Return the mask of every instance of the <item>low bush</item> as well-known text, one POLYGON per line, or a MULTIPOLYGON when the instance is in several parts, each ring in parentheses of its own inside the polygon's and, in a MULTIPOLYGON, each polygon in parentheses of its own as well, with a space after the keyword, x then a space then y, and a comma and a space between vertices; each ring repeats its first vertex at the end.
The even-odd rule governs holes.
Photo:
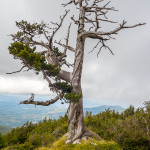
MULTIPOLYGON (((150 103, 145 101, 145 107, 135 110, 133 106, 131 106, 122 113, 120 115, 118 112, 107 110, 96 115, 92 115, 92 113, 88 112, 85 115, 85 126, 90 130, 97 134, 103 139, 107 141, 114 141, 121 146, 123 150, 149 150, 150 144, 150 123, 149 125, 150 119, 150 103)), ((0 133, 0 148, 4 147, 8 147, 14 150, 23 149, 31 150, 42 146, 52 146, 54 142, 64 135, 68 130, 67 119, 67 115, 63 116, 65 117, 61 117, 57 120, 53 119, 45 119, 41 122, 34 124, 28 122, 24 125, 13 130, 9 133, 2 136, 0 133)), ((111 148, 111 142, 107 142, 106 146, 101 140, 101 144, 97 143, 97 145, 101 146, 106 147, 110 144, 111 148)), ((83 144, 89 150, 93 145, 82 143, 81 148, 83 144)), ((75 148, 78 146, 70 145, 75 148)), ((55 143, 57 143, 59 148, 59 141, 55 143)), ((69 146, 65 148, 69 148, 69 146)))

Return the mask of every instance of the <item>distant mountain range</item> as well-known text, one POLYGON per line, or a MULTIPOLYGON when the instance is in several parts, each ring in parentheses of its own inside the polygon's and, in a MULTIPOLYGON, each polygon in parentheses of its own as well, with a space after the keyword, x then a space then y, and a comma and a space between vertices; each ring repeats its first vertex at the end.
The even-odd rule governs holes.
MULTIPOLYGON (((27 122, 27 121, 31 121, 34 123, 36 123, 42 120, 46 117, 47 118, 57 119, 60 117, 58 116, 62 116, 66 113, 67 109, 66 105, 54 105, 45 107, 41 106, 37 106, 36 108, 32 105, 18 105, 19 102, 22 97, 8 96, 4 96, 0 95, 0 126, 7 126, 12 128, 15 127, 20 126, 27 122)), ((93 115, 97 114, 108 109, 118 111, 119 113, 125 110, 123 108, 119 106, 115 106, 103 105, 104 106, 100 106, 91 108, 84 108, 84 114, 86 111, 91 112, 92 112, 93 115)), ((40 100, 39 97, 38 99, 40 100)))
POLYGON ((109 109, 110 110, 114 110, 120 113, 124 111, 125 109, 122 107, 118 105, 114 106, 108 105, 104 105, 100 106, 91 108, 84 108, 84 112, 89 111, 87 112, 92 112, 93 115, 97 114, 104 111, 109 109))

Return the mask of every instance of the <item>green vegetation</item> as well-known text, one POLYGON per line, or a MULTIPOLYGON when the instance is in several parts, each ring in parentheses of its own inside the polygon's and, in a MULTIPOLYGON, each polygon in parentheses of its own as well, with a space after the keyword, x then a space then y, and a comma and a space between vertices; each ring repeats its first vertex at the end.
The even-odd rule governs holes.
MULTIPOLYGON (((16 26, 20 29, 22 29, 23 30, 16 33, 18 34, 12 35, 13 39, 11 40, 15 41, 8 47, 10 55, 11 54, 16 59, 18 59, 22 61, 23 67, 21 70, 26 67, 29 70, 33 70, 36 74, 37 76, 41 71, 43 74, 43 78, 49 77, 55 82, 50 84, 49 83, 50 90, 54 92, 58 91, 56 90, 60 90, 63 92, 61 96, 62 104, 65 102, 67 103, 74 102, 78 102, 79 100, 82 96, 81 94, 73 93, 72 91, 73 87, 69 84, 71 83, 64 82, 59 78, 59 74, 61 69, 61 67, 58 62, 54 65, 47 63, 47 62, 45 54, 47 52, 36 52, 37 47, 34 45, 39 45, 38 42, 34 43, 32 38, 37 35, 43 34, 45 31, 46 25, 42 23, 40 24, 35 23, 31 24, 26 21, 22 21, 20 22, 16 22, 16 26)), ((56 61, 65 62, 65 57, 67 56, 63 56, 65 54, 61 53, 57 47, 52 47, 52 52, 55 57, 59 57, 60 59, 56 61)))
POLYGON ((7 149, 12 148, 18 150, 18 149, 22 150, 27 149, 33 149, 42 145, 46 146, 51 144, 66 133, 67 131, 67 117, 66 115, 63 117, 61 117, 57 120, 48 119, 44 119, 43 122, 39 122, 38 124, 33 124, 28 122, 21 127, 15 128, 9 133, 3 136, 3 138, 5 141, 5 146, 7 146, 6 150, 7 149))
POLYGON ((4 147, 5 145, 4 139, 3 138, 1 132, 0 133, 0 149, 4 147))
POLYGON ((57 141, 53 143, 51 147, 47 148, 49 147, 42 147, 35 150, 101 150, 99 149, 104 150, 121 150, 121 149, 118 144, 112 141, 98 141, 94 139, 89 139, 85 141, 84 140, 80 143, 82 144, 67 144, 66 146, 65 142, 67 138, 68 137, 65 137, 61 138, 57 141))
POLYGON ((5 134, 11 131, 12 129, 12 128, 5 126, 0 126, 0 132, 3 134, 5 134))
POLYGON ((29 67, 30 65, 29 69, 33 69, 36 73, 37 75, 41 70, 45 70, 48 75, 51 76, 55 76, 59 73, 60 69, 60 68, 56 67, 58 66, 56 65, 47 64, 45 57, 45 56, 41 55, 43 54, 37 53, 35 52, 36 48, 31 46, 27 43, 25 44, 21 42, 15 42, 10 45, 8 49, 9 49, 10 55, 11 53, 14 57, 15 58, 22 60, 22 64, 23 62, 24 66, 27 66, 27 63, 29 67))
POLYGON ((63 149, 70 150, 68 149, 78 150, 82 149, 91 150, 100 150, 98 149, 106 150, 104 149, 111 150, 117 150, 121 149, 126 150, 149 150, 150 144, 150 131, 149 133, 150 126, 149 121, 150 123, 150 102, 145 102, 145 107, 139 108, 135 110, 133 106, 131 106, 122 113, 120 114, 116 112, 109 109, 96 115, 93 115, 89 112, 86 113, 85 118, 85 123, 86 127, 99 135, 104 141, 98 141, 91 139, 84 141, 79 145, 75 145, 71 144, 67 145, 64 144, 65 139, 63 136, 67 131, 68 126, 67 125, 67 115, 56 120, 49 119, 45 119, 37 124, 33 124, 28 122, 24 125, 13 130, 9 133, 5 135, 0 135, 1 143, 0 142, 1 149, 3 146, 5 150, 11 149, 18 150, 26 150, 39 149, 44 150, 63 149), (95 143, 98 145, 89 144, 91 143, 95 143))

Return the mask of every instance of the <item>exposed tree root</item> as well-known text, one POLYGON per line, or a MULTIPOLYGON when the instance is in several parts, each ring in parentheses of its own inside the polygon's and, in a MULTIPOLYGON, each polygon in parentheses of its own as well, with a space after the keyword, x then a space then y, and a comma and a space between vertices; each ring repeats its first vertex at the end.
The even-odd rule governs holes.
POLYGON ((63 136, 68 136, 68 138, 66 142, 66 144, 70 144, 71 143, 76 144, 80 144, 82 139, 83 140, 85 141, 89 139, 90 138, 94 138, 98 140, 102 140, 102 138, 100 136, 93 132, 86 129, 85 130, 82 135, 79 135, 81 136, 77 138, 77 137, 71 140, 70 138, 69 140, 69 133, 67 133, 63 136))
POLYGON ((87 137, 96 138, 98 140, 102 140, 102 138, 97 134, 93 132, 86 129, 85 128, 85 132, 82 137, 87 137))

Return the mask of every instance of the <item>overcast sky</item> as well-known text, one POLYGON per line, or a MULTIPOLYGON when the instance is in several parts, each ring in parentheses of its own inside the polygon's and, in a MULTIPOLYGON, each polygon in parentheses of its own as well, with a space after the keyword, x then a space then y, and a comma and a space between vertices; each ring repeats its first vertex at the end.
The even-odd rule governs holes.
MULTIPOLYGON (((123 30, 116 36, 116 40, 111 41, 108 43, 115 55, 113 57, 108 50, 103 50, 97 59, 97 53, 96 49, 93 53, 87 53, 95 46, 95 42, 91 40, 86 40, 84 64, 82 80, 82 84, 85 103, 95 106, 96 105, 110 104, 111 105, 120 105, 124 107, 128 107, 131 104, 137 107, 142 105, 144 101, 150 100, 150 29, 150 0, 111 0, 111 6, 113 6, 120 11, 116 12, 111 12, 109 16, 112 20, 120 22, 124 20, 128 21, 128 25, 132 25, 138 23, 148 23, 144 26, 138 27, 133 29, 123 30)), ((0 0, 0 65, 0 93, 7 94, 28 94, 32 93, 52 96, 52 93, 50 93, 46 82, 39 76, 34 75, 32 72, 27 72, 19 74, 10 75, 6 75, 6 72, 10 72, 18 70, 20 67, 20 61, 14 60, 8 51, 8 47, 12 41, 8 35, 17 32, 17 28, 15 25, 15 21, 27 20, 33 22, 39 22, 43 20, 48 23, 59 19, 59 15, 63 15, 64 9, 61 5, 62 0, 0 0)), ((72 31, 72 36, 70 44, 74 46, 75 45, 76 29, 75 27, 72 31)), ((56 37, 59 41, 66 33, 64 29, 58 33, 56 37)), ((105 29, 109 30, 113 29, 110 23, 105 29)), ((74 13, 73 7, 71 7, 71 13, 74 13)), ((65 25, 69 23, 67 18, 65 25)), ((73 57, 69 54, 70 59, 73 57)))

